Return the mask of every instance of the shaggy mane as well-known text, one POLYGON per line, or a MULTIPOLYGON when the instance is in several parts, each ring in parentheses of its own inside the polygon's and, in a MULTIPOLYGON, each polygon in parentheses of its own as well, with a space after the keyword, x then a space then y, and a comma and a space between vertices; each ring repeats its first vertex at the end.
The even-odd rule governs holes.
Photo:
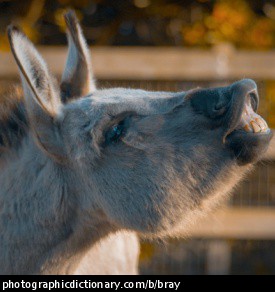
POLYGON ((17 148, 20 146, 22 139, 26 134, 28 129, 27 115, 26 114, 25 105, 23 99, 23 93, 21 88, 17 85, 11 85, 4 89, 0 90, 0 157, 6 151, 12 148, 17 148))

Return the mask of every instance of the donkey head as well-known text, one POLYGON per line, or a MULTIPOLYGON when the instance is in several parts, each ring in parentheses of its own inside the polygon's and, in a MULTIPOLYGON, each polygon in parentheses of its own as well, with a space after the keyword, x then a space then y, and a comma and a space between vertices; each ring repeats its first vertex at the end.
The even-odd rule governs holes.
POLYGON ((60 87, 51 75, 45 62, 23 33, 11 26, 8 30, 12 51, 19 68, 24 90, 26 107, 31 128, 31 137, 47 156, 57 164, 61 164, 75 173, 75 179, 79 178, 79 184, 83 184, 83 194, 79 194, 79 208, 87 210, 97 208, 104 213, 109 222, 121 228, 131 229, 149 235, 161 235, 170 233, 180 225, 188 225, 196 214, 203 212, 222 198, 251 166, 265 152, 272 135, 265 121, 256 113, 259 100, 255 82, 247 79, 236 82, 227 87, 191 90, 186 92, 154 92, 121 88, 102 90, 96 89, 91 70, 89 53, 80 27, 73 13, 69 12, 65 17, 68 28, 69 51, 66 65, 60 87))

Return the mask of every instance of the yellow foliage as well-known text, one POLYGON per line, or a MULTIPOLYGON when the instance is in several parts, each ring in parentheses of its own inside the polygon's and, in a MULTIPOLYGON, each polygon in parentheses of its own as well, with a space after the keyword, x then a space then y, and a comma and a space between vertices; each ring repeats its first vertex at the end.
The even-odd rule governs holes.
POLYGON ((7 35, 5 34, 0 34, 0 51, 4 51, 5 52, 10 50, 10 48, 7 35))
POLYGON ((200 46, 207 46, 223 42, 229 42, 239 47, 262 49, 272 48, 275 44, 274 34, 275 36, 275 21, 265 17, 260 17, 255 14, 250 6, 248 1, 242 0, 234 0, 230 1, 220 0, 214 4, 212 12, 205 15, 202 21, 198 24, 197 22, 189 26, 185 26, 183 30, 183 39, 185 44, 193 46, 195 45, 200 46))
MULTIPOLYGON (((65 8, 63 9, 57 9, 55 12, 54 16, 55 22, 59 27, 61 31, 65 32, 66 30, 66 24, 64 19, 64 15, 69 8, 65 8)), ((80 22, 83 17, 82 13, 81 12, 74 9, 75 12, 80 22)))
POLYGON ((253 13, 250 7, 247 3, 246 1, 240 0, 234 0, 230 1, 218 1, 214 6, 212 16, 213 14, 213 17, 216 21, 217 25, 225 23, 227 23, 237 29, 241 29, 245 27, 248 23, 252 17, 253 13))
MULTIPOLYGON (((253 11, 250 1, 246 0, 218 0, 214 1, 204 0, 197 0, 196 4, 189 5, 185 6, 179 3, 162 0, 152 0, 143 2, 147 4, 141 9, 136 7, 127 14, 127 9, 123 7, 113 5, 117 10, 117 20, 110 23, 106 22, 105 26, 108 25, 115 27, 110 31, 115 34, 119 33, 117 29, 117 23, 126 20, 135 22, 140 19, 158 18, 162 24, 167 25, 166 29, 172 37, 176 35, 177 39, 179 31, 182 35, 182 41, 185 45, 208 47, 222 42, 231 43, 237 47, 253 49, 267 49, 275 47, 275 20, 264 16, 260 16, 253 11), (173 22, 173 33, 167 28, 173 22), (210 6, 210 1, 212 10, 210 11, 204 8, 210 6), (208 5, 203 3, 208 1, 208 5)), ((70 7, 75 10, 80 21, 83 17, 83 13, 100 6, 94 4, 101 4, 101 8, 108 3, 103 0, 60 0, 54 1, 53 10, 46 11, 46 4, 50 3, 45 0, 32 0, 25 3, 24 15, 20 12, 12 16, 14 21, 23 29, 33 42, 39 42, 41 35, 38 27, 35 27, 43 15, 43 19, 51 24, 56 24, 63 33, 66 29, 63 13, 70 7), (89 8, 92 3, 94 8, 89 8)), ((8 47, 6 38, 3 31, 0 37, 0 50, 7 50, 8 47)), ((166 40, 155 42, 163 44, 166 40)), ((159 32, 152 30, 152 35, 159 32)), ((131 7, 131 4, 129 3, 124 7, 131 7)))
POLYGON ((183 30, 183 35, 184 41, 190 45, 203 45, 205 42, 205 38, 206 30, 204 26, 199 22, 197 22, 193 27, 189 28, 184 27, 183 30))

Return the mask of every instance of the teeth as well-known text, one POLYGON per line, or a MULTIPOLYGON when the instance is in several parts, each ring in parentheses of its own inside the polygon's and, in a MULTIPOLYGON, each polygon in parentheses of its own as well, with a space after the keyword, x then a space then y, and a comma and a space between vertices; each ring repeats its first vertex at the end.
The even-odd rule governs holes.
POLYGON ((264 130, 267 130, 269 128, 265 120, 263 119, 261 119, 262 124, 263 122, 264 130))
POLYGON ((256 133, 267 132, 269 128, 266 122, 261 116, 256 113, 255 113, 250 104, 251 103, 246 103, 242 115, 242 117, 238 126, 237 129, 242 129, 247 132, 250 133, 256 133))
POLYGON ((250 123, 253 129, 253 132, 258 133, 256 132, 261 132, 261 128, 255 121, 251 121, 250 123))
POLYGON ((253 132, 253 131, 249 125, 247 124, 242 128, 247 132, 253 132))
POLYGON ((268 127, 266 123, 263 119, 256 118, 255 120, 258 125, 260 126, 261 130, 264 130, 268 127))
POLYGON ((261 118, 255 118, 255 120, 250 120, 249 123, 244 123, 243 119, 241 123, 245 125, 241 128, 247 132, 255 132, 253 133, 266 132, 268 130, 268 126, 266 122, 261 118))
POLYGON ((256 113, 255 113, 250 104, 251 103, 247 103, 245 106, 245 107, 242 114, 241 120, 238 126, 238 129, 242 129, 247 132, 254 133, 267 132, 269 128, 267 124, 263 118, 259 115, 256 113))

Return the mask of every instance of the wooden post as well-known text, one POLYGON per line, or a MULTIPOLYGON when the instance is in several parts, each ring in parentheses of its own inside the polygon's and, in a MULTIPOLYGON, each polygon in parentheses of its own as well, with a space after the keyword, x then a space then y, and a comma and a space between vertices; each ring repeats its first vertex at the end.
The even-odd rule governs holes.
POLYGON ((229 245, 226 241, 222 240, 213 240, 215 241, 210 241, 210 242, 207 249, 206 263, 207 265, 206 270, 207 268, 207 274, 212 275, 226 275, 230 274, 231 260, 231 249, 229 245))

